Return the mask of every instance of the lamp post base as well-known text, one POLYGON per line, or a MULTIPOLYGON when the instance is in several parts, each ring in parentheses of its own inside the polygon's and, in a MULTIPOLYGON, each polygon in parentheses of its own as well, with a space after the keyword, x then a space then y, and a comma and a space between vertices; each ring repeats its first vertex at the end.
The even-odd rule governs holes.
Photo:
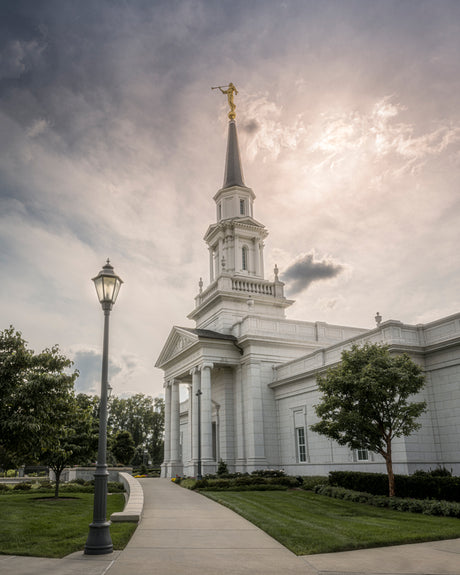
POLYGON ((113 546, 110 534, 110 522, 105 522, 103 523, 94 523, 90 524, 88 537, 84 549, 84 554, 89 555, 99 555, 113 553, 113 546))

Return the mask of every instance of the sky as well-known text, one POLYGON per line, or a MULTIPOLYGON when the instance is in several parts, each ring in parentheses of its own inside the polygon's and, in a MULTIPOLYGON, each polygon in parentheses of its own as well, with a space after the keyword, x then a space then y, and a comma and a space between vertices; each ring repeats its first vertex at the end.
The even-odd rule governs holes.
POLYGON ((277 263, 287 296, 297 302, 287 310, 287 318, 373 328, 375 314, 413 324, 429 322, 460 311, 460 251, 458 247, 460 206, 460 2, 456 0, 231 0, 78 0, 2 0, 0 31, 0 331, 12 324, 37 352, 58 344, 80 371, 76 391, 97 394, 100 384, 103 316, 92 281, 108 257, 124 283, 110 317, 110 383, 118 397, 138 393, 161 397, 164 374, 153 366, 173 325, 194 327, 187 315, 193 310, 200 277, 209 284, 208 252, 202 236, 217 217, 213 197, 223 183, 228 118, 226 97, 210 87, 234 82, 238 132, 245 182, 256 194, 254 217, 270 231, 265 243, 265 276, 271 281, 277 263))

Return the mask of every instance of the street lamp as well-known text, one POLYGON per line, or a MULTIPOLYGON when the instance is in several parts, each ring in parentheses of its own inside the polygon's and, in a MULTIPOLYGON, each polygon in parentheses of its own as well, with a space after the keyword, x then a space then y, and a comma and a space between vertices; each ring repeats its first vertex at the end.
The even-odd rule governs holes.
POLYGON ((198 430, 197 428, 198 434, 198 460, 197 477, 198 481, 202 479, 202 467, 201 444, 201 398, 202 392, 199 388, 195 395, 197 396, 198 418, 198 430))
POLYGON ((106 459, 107 443, 107 402, 109 386, 108 379, 108 353, 109 331, 109 314, 117 298, 122 282, 121 278, 116 275, 108 259, 106 264, 99 273, 92 281, 94 281, 98 297, 104 313, 104 326, 102 368, 99 420, 98 456, 95 474, 95 485, 93 515, 93 521, 89 527, 89 532, 85 547, 84 553, 90 555, 108 554, 114 551, 109 529, 110 521, 106 521, 107 503, 107 489, 108 475, 106 459))

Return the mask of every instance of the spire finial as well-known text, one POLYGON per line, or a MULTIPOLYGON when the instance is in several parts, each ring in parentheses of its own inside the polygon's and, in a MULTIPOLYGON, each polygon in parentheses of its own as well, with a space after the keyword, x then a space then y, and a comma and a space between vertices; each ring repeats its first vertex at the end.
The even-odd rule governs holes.
POLYGON ((236 116, 235 110, 236 106, 234 102, 234 94, 237 96, 238 92, 234 84, 230 82, 227 86, 220 86, 210 88, 212 89, 219 89, 222 93, 227 95, 228 102, 230 109, 228 116, 230 120, 235 120, 236 116), (224 88, 228 88, 225 91, 224 88))

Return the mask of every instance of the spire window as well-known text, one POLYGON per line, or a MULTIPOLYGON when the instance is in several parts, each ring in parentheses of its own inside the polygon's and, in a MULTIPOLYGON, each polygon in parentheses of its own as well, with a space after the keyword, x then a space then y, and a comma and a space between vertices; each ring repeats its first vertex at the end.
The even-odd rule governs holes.
POLYGON ((244 246, 242 249, 242 270, 248 270, 248 250, 247 246, 244 246))
POLYGON ((246 215, 246 210, 245 201, 244 199, 240 199, 240 215, 246 215))

